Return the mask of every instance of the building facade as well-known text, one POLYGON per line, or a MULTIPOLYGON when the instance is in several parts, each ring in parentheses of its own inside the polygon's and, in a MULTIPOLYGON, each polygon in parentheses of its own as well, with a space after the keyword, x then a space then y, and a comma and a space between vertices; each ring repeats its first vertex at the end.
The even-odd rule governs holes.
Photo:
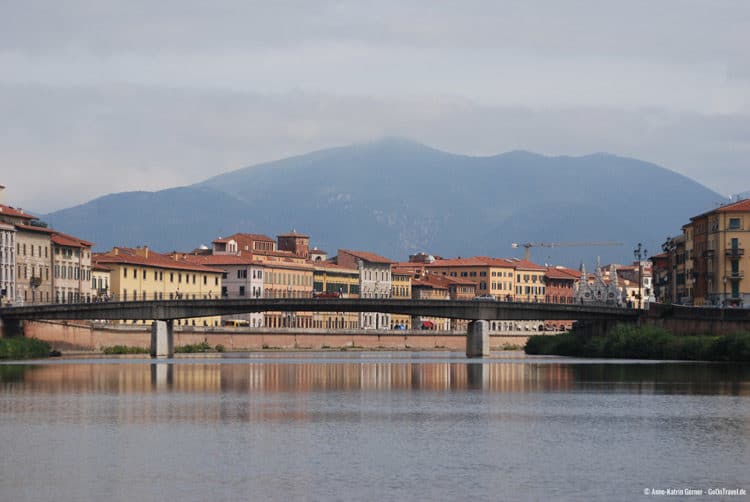
MULTIPOLYGON (((358 270, 360 283, 360 298, 390 298, 392 293, 391 265, 395 262, 374 253, 359 251, 339 249, 336 259, 336 264, 349 268, 354 268, 358 270)), ((361 313, 359 316, 361 328, 370 329, 389 329, 391 325, 391 315, 386 313, 361 313)))
MULTIPOLYGON (((222 275, 221 289, 220 296, 227 299, 259 298, 264 297, 264 282, 265 270, 262 262, 254 260, 251 254, 229 255, 184 254, 179 257, 188 262, 205 266, 219 271, 222 275)), ((261 313, 243 313, 222 316, 221 320, 224 325, 231 324, 252 327, 263 327, 265 323, 265 315, 261 313)))
MULTIPOLYGON (((745 246, 750 240, 750 198, 720 207, 691 219, 693 257, 694 261, 695 293, 694 301, 696 305, 708 305, 724 307, 747 307, 750 303, 750 281, 744 277, 750 263, 750 259, 745 252, 745 246)), ((686 248, 690 240, 686 231, 686 248)))
MULTIPOLYGON (((130 248, 116 247, 108 252, 95 255, 94 261, 111 269, 110 278, 110 299, 116 301, 171 300, 220 298, 222 271, 187 261, 176 255, 166 255, 154 252, 147 247, 130 248)), ((203 318, 181 319, 175 321, 176 325, 211 326, 220 326, 220 316, 212 316, 203 318)), ((152 320, 142 320, 137 323, 149 322, 152 320)))
POLYGON ((53 289, 53 278, 50 272, 52 260, 51 248, 53 231, 44 227, 16 224, 16 297, 15 304, 20 305, 29 305, 43 303, 50 303, 54 302, 53 289))
POLYGON ((110 280, 111 268, 102 264, 98 264, 94 259, 94 255, 92 255, 92 260, 91 271, 92 276, 91 291, 91 297, 93 302, 102 302, 110 300, 110 280))
POLYGON ((15 296, 15 276, 16 272, 15 257, 16 248, 15 239, 15 235, 16 231, 13 225, 0 222, 0 307, 9 304, 15 296))
POLYGON ((92 292, 91 243, 66 234, 58 233, 51 234, 52 255, 54 299, 55 303, 75 303, 92 301, 92 292))
MULTIPOLYGON (((414 277, 414 272, 410 270, 401 267, 402 264, 394 264, 392 268, 391 276, 392 280, 392 289, 391 298, 401 300, 408 300, 412 298, 412 280, 414 277)), ((391 314, 391 329, 412 329, 412 316, 403 314, 391 314)))
MULTIPOLYGON (((312 294, 314 298, 359 298, 359 270, 345 267, 324 261, 312 261, 313 267, 313 290, 312 294)), ((344 328, 351 329, 357 328, 359 323, 359 314, 352 312, 314 312, 313 317, 313 328, 340 329, 344 328)))
POLYGON ((494 295, 498 301, 516 301, 516 277, 515 270, 520 260, 513 259, 482 257, 474 257, 470 258, 436 259, 424 265, 429 273, 455 278, 469 280, 476 284, 476 295, 494 295))

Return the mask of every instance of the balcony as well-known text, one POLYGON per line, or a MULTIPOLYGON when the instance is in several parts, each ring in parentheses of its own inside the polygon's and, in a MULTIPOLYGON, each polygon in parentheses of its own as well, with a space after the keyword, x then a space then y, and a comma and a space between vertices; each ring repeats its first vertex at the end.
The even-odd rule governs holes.
POLYGON ((715 250, 710 249, 708 250, 703 251, 702 256, 704 258, 713 258, 715 255, 715 250))
POLYGON ((745 276, 743 271, 732 271, 727 273, 726 278, 730 280, 736 280, 741 279, 745 276))
POLYGON ((731 258, 739 258, 743 256, 744 256, 744 248, 727 248, 725 251, 725 256, 731 258))

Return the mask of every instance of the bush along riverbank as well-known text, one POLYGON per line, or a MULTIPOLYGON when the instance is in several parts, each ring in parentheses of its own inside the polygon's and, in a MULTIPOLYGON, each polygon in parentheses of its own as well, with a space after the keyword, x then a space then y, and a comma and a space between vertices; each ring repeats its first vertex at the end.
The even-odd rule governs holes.
POLYGON ((656 359, 718 361, 735 361, 750 362, 750 332, 744 332, 723 336, 677 336, 659 327, 647 326, 618 325, 604 337, 586 337, 569 333, 557 335, 536 335, 530 337, 524 349, 528 355, 552 355, 599 358, 656 359))
POLYGON ((6 338, 0 339, 0 360, 18 360, 50 357, 51 354, 50 345, 44 342, 34 338, 29 338, 18 336, 16 337, 6 338))

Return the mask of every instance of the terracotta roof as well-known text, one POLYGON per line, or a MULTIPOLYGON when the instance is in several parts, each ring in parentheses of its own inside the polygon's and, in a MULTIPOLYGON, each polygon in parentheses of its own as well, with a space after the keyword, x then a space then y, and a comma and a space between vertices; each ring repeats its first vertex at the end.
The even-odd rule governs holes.
POLYGON ((254 255, 270 256, 283 257, 295 257, 300 258, 291 251, 283 251, 277 250, 273 251, 267 250, 252 250, 250 251, 240 251, 241 255, 242 254, 250 253, 254 255))
POLYGON ((719 212, 741 212, 750 211, 750 199, 744 199, 732 204, 727 205, 719 207, 716 211, 719 212))
POLYGON ((198 264, 192 263, 180 258, 176 259, 169 256, 148 250, 148 258, 139 250, 130 248, 116 247, 113 250, 107 253, 96 254, 95 261, 102 264, 128 264, 160 268, 197 271, 212 273, 217 273, 216 269, 198 264))
POLYGON ((472 279, 433 274, 428 276, 426 276, 432 280, 435 280, 439 282, 448 284, 465 285, 477 286, 477 281, 472 279))
POLYGON ((315 269, 328 269, 341 271, 355 273, 360 272, 356 269, 345 267, 331 262, 325 261, 321 261, 319 262, 310 262, 315 269))
POLYGON ((481 267, 479 266, 509 268, 525 270, 542 271, 546 270, 545 267, 526 260, 514 258, 497 258, 482 256, 466 258, 443 259, 424 265, 428 268, 453 267, 481 267))
POLYGON ((314 266, 309 263, 301 263, 289 261, 268 261, 262 262, 263 266, 267 268, 281 268, 285 269, 308 270, 314 270, 314 266))
POLYGON ((252 259, 252 255, 215 255, 193 254, 182 254, 181 258, 190 263, 198 264, 208 266, 239 265, 249 265, 263 263, 252 259))
POLYGON ((581 272, 577 270, 571 269, 564 267, 548 267, 545 276, 552 279, 575 280, 579 280, 581 276, 581 272))
POLYGON ((434 289, 441 289, 448 290, 448 286, 446 283, 439 281, 434 277, 427 276, 424 278, 416 279, 412 279, 411 283, 413 288, 426 287, 434 289))
POLYGON ((260 234, 236 233, 227 237, 214 240, 213 243, 225 243, 234 240, 239 243, 243 242, 248 243, 251 241, 265 241, 276 242, 273 238, 260 234))
POLYGON ((17 209, 11 206, 0 204, 0 215, 4 215, 31 220, 36 219, 36 217, 29 214, 25 212, 20 208, 17 209))
POLYGON ((48 228, 29 225, 16 224, 15 226, 17 230, 23 230, 33 232, 45 233, 51 235, 57 232, 52 229, 48 228))
POLYGON ((341 249, 338 253, 344 252, 362 260, 374 263, 379 263, 390 264, 395 263, 389 259, 376 254, 375 253, 360 251, 341 249))
POLYGON ((101 264, 93 260, 92 265, 92 270, 112 271, 112 268, 103 264, 101 264))
POLYGON ((77 247, 81 248, 86 247, 91 247, 92 243, 60 232, 56 232, 51 238, 52 242, 59 245, 71 247, 77 247))

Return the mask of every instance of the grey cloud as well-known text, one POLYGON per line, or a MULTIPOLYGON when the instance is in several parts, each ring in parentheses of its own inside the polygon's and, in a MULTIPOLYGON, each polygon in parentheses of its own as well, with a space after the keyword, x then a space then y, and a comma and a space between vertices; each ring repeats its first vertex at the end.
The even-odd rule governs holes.
POLYGON ((182 52, 228 50, 239 51, 270 47, 346 42, 352 44, 440 48, 520 49, 536 55, 590 55, 647 59, 680 59, 686 61, 724 59, 728 54, 743 55, 748 44, 748 6, 743 0, 716 2, 680 0, 605 2, 599 0, 539 1, 467 1, 458 5, 452 1, 425 0, 406 2, 391 0, 370 3, 329 1, 261 2, 235 1, 207 2, 196 0, 93 2, 86 0, 71 0, 64 2, 29 2, 6 3, 0 22, 0 46, 6 50, 59 52, 70 48, 98 53, 151 51, 182 52))
POLYGON ((0 182, 8 187, 5 200, 39 211, 58 209, 110 192, 141 189, 152 190, 200 181, 213 175, 263 161, 299 154, 322 148, 370 140, 387 134, 406 137, 448 151, 486 156, 519 148, 551 155, 578 155, 604 151, 652 161, 694 178, 725 194, 750 188, 750 176, 745 174, 747 153, 750 148, 750 115, 705 115, 657 109, 626 110, 611 108, 534 109, 527 107, 489 107, 458 98, 432 96, 392 99, 297 92, 269 95, 253 93, 195 91, 124 86, 90 89, 69 89, 7 86, 0 88, 0 145, 6 165, 13 165, 0 182))

